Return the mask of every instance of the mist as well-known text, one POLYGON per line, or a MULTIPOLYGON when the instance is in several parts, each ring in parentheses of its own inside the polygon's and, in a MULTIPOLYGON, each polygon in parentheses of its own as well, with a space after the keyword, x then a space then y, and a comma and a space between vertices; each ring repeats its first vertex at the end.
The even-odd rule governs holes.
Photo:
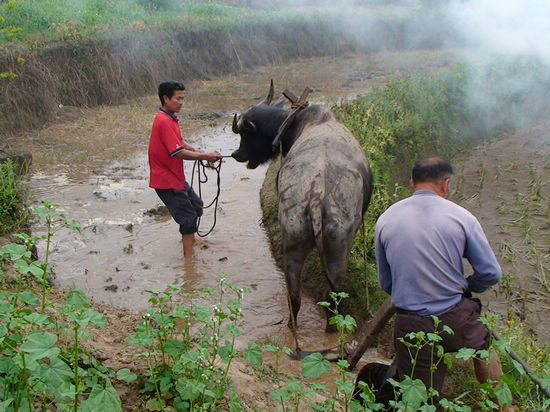
POLYGON ((546 0, 531 0, 527 1, 511 0, 473 0, 467 1, 453 0, 449 3, 447 14, 456 31, 470 47, 464 51, 464 57, 472 66, 473 76, 469 86, 471 103, 486 115, 481 119, 492 127, 507 126, 522 127, 534 119, 548 115, 550 104, 549 94, 550 82, 550 3, 546 0))
POLYGON ((464 37, 491 54, 498 54, 512 56, 528 56, 537 57, 550 66, 550 2, 546 0, 504 0, 462 1, 454 0, 449 7, 449 14, 464 37))

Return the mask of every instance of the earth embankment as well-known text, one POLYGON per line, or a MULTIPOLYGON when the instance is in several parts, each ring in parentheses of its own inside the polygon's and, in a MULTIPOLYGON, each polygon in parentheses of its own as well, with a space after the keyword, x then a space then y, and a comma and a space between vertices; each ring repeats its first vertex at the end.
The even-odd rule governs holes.
POLYGON ((55 120, 65 107, 90 107, 109 104, 120 104, 131 98, 154 93, 156 84, 169 78, 180 79, 206 79, 256 66, 280 64, 295 58, 318 56, 337 56, 349 52, 374 52, 382 50, 400 50, 416 48, 436 48, 450 41, 452 30, 436 18, 406 15, 399 17, 375 17, 362 13, 351 20, 329 15, 298 14, 283 21, 245 21, 226 28, 190 30, 181 22, 156 27, 137 24, 132 28, 115 29, 108 34, 39 46, 11 45, 0 48, 0 72, 14 73, 0 83, 0 130, 9 133, 41 126, 46 122, 55 120), (415 28, 434 27, 429 33, 415 28))

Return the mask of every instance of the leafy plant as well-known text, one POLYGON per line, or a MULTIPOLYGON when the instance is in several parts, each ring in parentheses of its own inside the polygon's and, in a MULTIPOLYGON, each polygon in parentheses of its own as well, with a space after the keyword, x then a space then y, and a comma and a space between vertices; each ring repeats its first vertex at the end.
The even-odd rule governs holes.
POLYGON ((34 259, 32 251, 41 238, 49 245, 53 231, 53 224, 58 218, 76 228, 75 222, 57 214, 52 202, 43 201, 43 207, 34 209, 34 213, 47 220, 48 235, 34 237, 24 234, 15 235, 24 243, 6 245, 0 249, 2 261, 0 281, 7 287, 11 284, 6 273, 7 267, 18 274, 15 290, 6 287, 0 290, 0 395, 2 410, 9 411, 31 410, 36 405, 48 406, 53 403, 61 411, 93 411, 104 408, 111 411, 121 411, 120 400, 110 381, 115 372, 98 363, 81 345, 82 341, 90 337, 89 326, 103 327, 106 322, 102 315, 90 308, 86 298, 80 290, 74 289, 67 294, 66 304, 59 310, 47 304, 48 277, 51 273, 47 259, 41 262, 34 259), (36 282, 42 286, 40 298, 33 291, 36 282))
POLYGON ((17 173, 17 166, 11 159, 0 163, 0 234, 8 233, 15 229, 19 228, 26 223, 29 215, 26 203, 28 195, 26 189, 22 186, 23 180, 17 173))
MULTIPOLYGON (((242 317, 241 302, 243 295, 248 289, 239 288, 226 283, 224 274, 219 276, 217 301, 211 304, 203 304, 212 300, 215 291, 209 287, 195 293, 195 300, 187 306, 173 304, 174 293, 182 289, 177 286, 172 286, 165 292, 148 291, 154 296, 149 300, 154 307, 146 313, 129 343, 146 349, 138 356, 147 359, 148 369, 143 392, 150 397, 146 407, 150 410, 160 410, 170 404, 178 410, 217 410, 224 401, 224 396, 232 391, 228 375, 231 362, 236 355, 235 339, 240 333, 236 322, 242 317), (197 327, 199 337, 192 337, 191 332, 192 327, 197 327), (232 292, 236 298, 226 298, 227 292, 232 292)), ((239 403, 236 398, 232 397, 232 403, 239 403)))
POLYGON ((0 396, 4 401, 3 405, 6 411, 30 410, 31 406, 37 403, 44 405, 54 403, 60 410, 93 411, 103 407, 113 411, 121 410, 120 400, 109 379, 115 374, 111 370, 100 365, 81 347, 81 340, 89 337, 88 325, 104 326, 106 320, 97 312, 89 308, 86 299, 81 291, 75 289, 68 294, 67 301, 60 314, 51 307, 48 314, 36 311, 40 301, 31 291, 17 292, 1 291, 0 296, 2 302, 0 315, 3 325, 0 329, 0 351, 2 358, 0 365, 0 396), (73 343, 68 347, 62 345, 59 338, 68 331, 72 333, 73 343))

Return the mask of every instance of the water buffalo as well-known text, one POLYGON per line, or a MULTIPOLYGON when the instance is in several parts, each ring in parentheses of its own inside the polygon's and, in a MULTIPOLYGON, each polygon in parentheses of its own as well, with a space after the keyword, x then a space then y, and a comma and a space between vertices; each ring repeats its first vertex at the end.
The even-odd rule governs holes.
MULTIPOLYGON (((372 177, 368 162, 363 150, 355 138, 332 111, 320 105, 312 105, 299 111, 280 138, 283 161, 277 177, 277 188, 279 199, 278 215, 281 227, 284 271, 289 298, 290 314, 289 327, 295 328, 297 315, 301 304, 301 272, 305 259, 313 247, 317 247, 330 289, 339 292, 346 273, 349 256, 356 232, 360 226, 372 194, 372 177)), ((289 115, 289 109, 282 108, 282 100, 272 104, 274 89, 272 84, 266 99, 240 115, 235 114, 233 121, 233 131, 241 136, 239 148, 231 154, 239 162, 248 162, 246 167, 253 169, 279 155, 279 146, 273 147, 272 143, 281 125, 289 115)), ((327 320, 327 331, 332 329, 327 320)))

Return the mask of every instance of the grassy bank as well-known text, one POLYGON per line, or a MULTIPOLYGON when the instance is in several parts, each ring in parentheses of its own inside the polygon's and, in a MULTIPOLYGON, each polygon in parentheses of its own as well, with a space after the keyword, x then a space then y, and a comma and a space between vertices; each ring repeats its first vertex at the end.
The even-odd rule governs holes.
POLYGON ((154 93, 155 85, 168 78, 185 79, 203 79, 260 65, 279 64, 293 58, 326 55, 340 55, 347 52, 372 52, 383 49, 396 50, 411 48, 438 47, 451 41, 451 31, 442 18, 413 9, 366 7, 350 9, 315 9, 291 8, 264 10, 235 7, 219 3, 184 3, 178 10, 132 6, 132 2, 118 2, 127 8, 115 14, 108 0, 89 1, 85 7, 76 2, 50 1, 46 2, 12 1, 0 5, 4 15, 4 42, 0 44, 0 73, 7 74, 0 82, 0 127, 5 133, 35 127, 55 118, 64 106, 91 106, 122 103, 128 98, 154 93), (430 33, 422 33, 421 27, 434 27, 430 33))

